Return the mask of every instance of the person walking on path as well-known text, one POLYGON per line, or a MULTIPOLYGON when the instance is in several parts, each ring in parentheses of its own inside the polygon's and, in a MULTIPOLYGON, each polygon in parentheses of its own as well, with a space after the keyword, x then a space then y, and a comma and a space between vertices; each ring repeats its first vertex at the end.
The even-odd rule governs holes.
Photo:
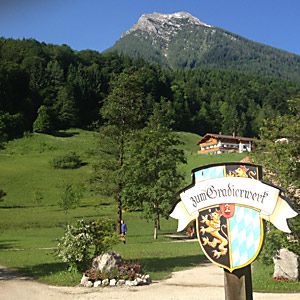
POLYGON ((126 241, 125 236, 127 232, 127 226, 125 222, 123 221, 125 220, 121 220, 121 235, 122 235, 121 237, 123 244, 126 244, 126 241))

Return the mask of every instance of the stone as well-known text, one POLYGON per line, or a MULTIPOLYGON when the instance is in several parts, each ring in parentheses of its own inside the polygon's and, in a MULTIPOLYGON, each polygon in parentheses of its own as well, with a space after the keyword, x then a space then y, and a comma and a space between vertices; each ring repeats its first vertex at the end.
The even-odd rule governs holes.
POLYGON ((137 282, 129 280, 126 280, 125 285, 128 286, 137 286, 137 282))
POLYGON ((120 286, 125 285, 125 280, 123 279, 121 279, 117 282, 117 286, 120 286))
POLYGON ((93 287, 93 283, 91 281, 87 281, 84 285, 84 287, 93 287))
POLYGON ((102 282, 99 280, 97 281, 95 281, 93 286, 96 287, 100 286, 102 282))
POLYGON ((109 283, 110 286, 115 286, 116 284, 116 279, 111 279, 109 283))
POLYGON ((110 272, 114 269, 119 268, 122 264, 122 259, 119 253, 118 253, 114 251, 109 251, 105 253, 104 253, 93 259, 92 264, 92 268, 101 272, 110 272))
POLYGON ((83 276, 81 280, 80 285, 80 286, 87 287, 92 287, 93 285, 93 284, 90 280, 89 282, 89 277, 88 277, 84 275, 83 276))
POLYGON ((80 285, 84 286, 88 280, 90 278, 84 275, 83 276, 80 282, 80 285))
POLYGON ((147 275, 143 275, 142 278, 143 282, 147 284, 153 283, 152 282, 152 280, 149 274, 145 274, 147 275))
POLYGON ((143 280, 141 278, 137 277, 134 281, 138 287, 138 285, 143 285, 143 280))
POLYGON ((293 281, 298 281, 299 279, 299 256, 292 252, 284 248, 283 248, 279 250, 277 255, 273 258, 274 262, 274 271, 273 278, 285 279, 293 281))
POLYGON ((109 284, 109 279, 106 279, 102 280, 102 286, 108 286, 109 284))

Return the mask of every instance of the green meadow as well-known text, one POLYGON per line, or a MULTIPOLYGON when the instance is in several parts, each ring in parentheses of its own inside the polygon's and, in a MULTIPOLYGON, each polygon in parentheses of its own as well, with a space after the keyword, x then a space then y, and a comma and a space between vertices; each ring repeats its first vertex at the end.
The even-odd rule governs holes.
MULTIPOLYGON (((93 162, 97 160, 93 150, 97 144, 96 133, 79 129, 71 129, 66 131, 60 131, 53 135, 37 134, 29 134, 22 138, 9 142, 4 150, 0 150, 0 188, 7 193, 0 205, 0 264, 6 266, 14 268, 24 274, 44 283, 55 285, 75 285, 79 283, 82 274, 67 272, 67 265, 55 258, 53 252, 57 244, 57 239, 63 235, 65 224, 74 222, 77 218, 91 219, 104 218, 108 217, 116 220, 116 214, 117 208, 114 200, 91 192, 88 185, 88 180, 91 175, 93 162), (58 204, 63 186, 68 183, 84 187, 83 197, 78 208, 68 210, 67 215, 58 204), (49 163, 55 158, 75 151, 83 161, 81 168, 69 170, 55 169, 49 163)), ((169 278, 172 272, 186 269, 207 261, 201 250, 198 242, 176 242, 167 235, 176 233, 177 221, 171 218, 167 220, 162 219, 157 241, 153 239, 154 224, 145 220, 141 212, 131 212, 123 211, 123 217, 126 221, 128 228, 127 242, 125 247, 121 242, 111 248, 120 253, 123 259, 128 260, 140 261, 145 272, 149 273, 154 280, 169 278)), ((184 144, 180 146, 184 150, 187 160, 187 164, 178 167, 184 172, 187 184, 191 183, 191 169, 211 163, 230 161, 239 161, 244 158, 246 154, 197 155, 198 148, 195 144, 201 137, 195 134, 178 132, 184 144)), ((253 281, 254 289, 261 291, 300 291, 300 283, 276 282, 272 280, 273 267, 267 267, 259 262, 254 264, 253 281)))

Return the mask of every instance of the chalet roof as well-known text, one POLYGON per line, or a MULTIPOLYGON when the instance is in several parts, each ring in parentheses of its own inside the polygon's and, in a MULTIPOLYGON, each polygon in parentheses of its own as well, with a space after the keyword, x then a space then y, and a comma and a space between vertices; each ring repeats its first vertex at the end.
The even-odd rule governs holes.
POLYGON ((218 139, 229 139, 239 141, 245 141, 247 142, 255 140, 252 138, 243 137, 228 135, 216 134, 208 133, 206 134, 195 144, 198 145, 205 142, 210 138, 212 137, 218 139))

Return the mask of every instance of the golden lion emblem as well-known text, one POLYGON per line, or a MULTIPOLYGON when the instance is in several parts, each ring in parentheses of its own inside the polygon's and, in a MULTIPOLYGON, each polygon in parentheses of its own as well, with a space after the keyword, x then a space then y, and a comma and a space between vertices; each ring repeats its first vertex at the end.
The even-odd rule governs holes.
POLYGON ((205 223, 208 227, 204 228, 206 227, 201 226, 200 230, 203 235, 206 233, 208 233, 215 237, 214 238, 213 241, 209 241, 209 238, 205 236, 205 237, 202 238, 203 242, 203 245, 208 245, 213 248, 217 248, 216 247, 219 243, 218 250, 213 250, 214 257, 219 258, 220 258, 220 256, 226 255, 228 250, 226 247, 228 245, 227 236, 223 231, 223 227, 226 227, 226 225, 220 225, 220 221, 221 213, 220 211, 216 211, 208 215, 202 216, 201 215, 202 219, 201 223, 205 223), (222 232, 226 237, 225 239, 220 233, 220 229, 222 232), (210 217, 210 220, 207 218, 210 217))
POLYGON ((229 171, 228 177, 236 177, 249 178, 254 179, 256 175, 256 172, 250 171, 247 175, 247 173, 249 170, 244 166, 240 166, 240 167, 233 171, 229 171))

